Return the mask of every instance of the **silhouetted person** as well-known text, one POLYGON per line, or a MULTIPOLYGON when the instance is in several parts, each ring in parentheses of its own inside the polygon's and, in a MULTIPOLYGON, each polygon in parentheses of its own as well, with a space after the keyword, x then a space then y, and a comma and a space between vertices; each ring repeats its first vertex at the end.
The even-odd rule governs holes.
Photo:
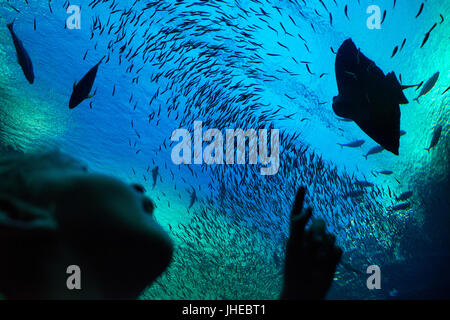
POLYGON ((327 233, 324 221, 320 219, 314 220, 310 228, 305 231, 305 227, 312 214, 312 209, 308 208, 302 212, 304 198, 305 196, 305 190, 303 187, 298 190, 291 213, 290 236, 287 242, 285 263, 284 280, 281 299, 324 299, 332 282, 336 268, 342 254, 342 250, 334 245, 335 241, 335 236, 327 233))
MULTIPOLYGON (((153 203, 144 195, 145 189, 139 185, 127 185, 116 179, 105 175, 88 173, 85 167, 76 160, 58 152, 41 154, 10 154, 0 159, 0 292, 8 299, 136 299, 169 265, 173 252, 173 243, 153 217, 153 203), (66 282, 69 275, 66 271, 69 265, 77 265, 81 268, 82 290, 68 290, 66 282)), ((327 234, 322 220, 315 220, 310 229, 305 231, 305 226, 311 215, 311 208, 301 213, 305 191, 302 187, 297 194, 291 216, 291 232, 287 245, 284 283, 281 299, 324 298, 331 283, 341 252, 334 244, 334 236, 327 234)))
POLYGON ((134 299, 166 269, 172 259, 173 245, 167 234, 153 218, 153 203, 143 195, 143 187, 128 185, 114 178, 99 174, 88 173, 80 163, 69 157, 57 152, 40 155, 30 154, 9 155, 0 160, 0 293, 9 299, 134 299), (81 268, 82 290, 68 290, 66 282, 69 275, 66 271, 69 265, 77 265, 81 268))

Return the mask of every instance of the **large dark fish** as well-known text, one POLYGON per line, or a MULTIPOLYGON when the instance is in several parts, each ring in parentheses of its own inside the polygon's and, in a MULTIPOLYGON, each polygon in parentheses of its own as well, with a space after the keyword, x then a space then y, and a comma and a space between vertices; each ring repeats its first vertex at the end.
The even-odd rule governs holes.
POLYGON ((393 72, 386 75, 377 65, 358 50, 351 39, 347 39, 340 47, 336 56, 335 67, 336 77, 339 95, 333 98, 333 111, 340 117, 352 119, 362 130, 386 150, 398 155, 400 132, 400 111, 399 104, 407 104, 408 102, 402 90, 414 86, 402 86, 393 72))
POLYGON ((432 89, 436 83, 439 77, 440 73, 438 72, 436 72, 423 86, 418 96, 413 100, 419 102, 419 98, 422 96, 426 95, 432 89))
POLYGON ((18 62, 21 67, 26 78, 30 84, 33 84, 34 80, 34 74, 32 62, 27 52, 24 47, 22 42, 16 35, 13 29, 13 28, 14 20, 11 24, 7 24, 7 26, 12 36, 14 44, 16 51, 18 62))
POLYGON ((434 130, 432 139, 430 144, 428 148, 425 148, 425 150, 429 151, 431 149, 436 146, 438 142, 441 135, 442 127, 441 125, 438 125, 434 130))
POLYGON ((73 91, 69 103, 69 108, 72 109, 76 107, 86 99, 94 97, 90 95, 96 76, 98 68, 101 63, 103 58, 93 67, 92 67, 78 83, 74 82, 73 91))

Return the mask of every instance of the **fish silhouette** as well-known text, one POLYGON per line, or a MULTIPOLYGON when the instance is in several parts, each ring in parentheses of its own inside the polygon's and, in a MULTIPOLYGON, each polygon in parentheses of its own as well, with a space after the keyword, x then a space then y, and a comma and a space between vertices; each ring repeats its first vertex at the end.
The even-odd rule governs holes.
POLYGON ((22 41, 18 38, 13 29, 13 27, 14 21, 11 23, 7 24, 7 26, 11 34, 16 51, 18 62, 21 67, 26 78, 30 84, 33 84, 34 80, 34 74, 32 62, 30 57, 23 45, 22 41))
POLYGON ((95 96, 90 94, 97 74, 98 68, 101 63, 103 59, 103 57, 97 64, 88 71, 78 83, 76 82, 74 83, 73 90, 69 103, 69 108, 72 109, 76 107, 86 99, 93 98, 91 97, 95 96))
POLYGON ((351 119, 369 136, 383 148, 398 156, 400 132, 400 111, 399 104, 407 104, 408 101, 403 93, 404 89, 416 86, 402 86, 393 72, 385 74, 374 62, 366 57, 355 45, 351 39, 347 39, 341 46, 336 54, 335 70, 339 95, 333 98, 333 110, 339 117, 351 119))

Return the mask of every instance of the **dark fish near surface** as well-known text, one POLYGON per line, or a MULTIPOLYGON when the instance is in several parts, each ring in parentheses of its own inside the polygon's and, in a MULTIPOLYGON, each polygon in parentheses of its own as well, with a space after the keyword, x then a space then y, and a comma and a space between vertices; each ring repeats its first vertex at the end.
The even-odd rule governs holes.
POLYGON ((382 25, 385 20, 387 12, 388 11, 384 10, 382 19, 381 23, 382 25))
POLYGON ((30 84, 33 84, 34 80, 34 74, 32 62, 27 52, 24 47, 22 42, 16 35, 13 29, 13 28, 14 20, 11 24, 7 24, 7 26, 12 36, 14 44, 16 51, 18 62, 21 67, 26 78, 30 84))
POLYGON ((194 188, 192 188, 192 192, 191 194, 189 207, 188 207, 189 209, 192 208, 192 207, 196 201, 197 199, 196 192, 194 188))
POLYGON ((90 93, 92 89, 100 63, 102 62, 103 58, 93 67, 89 71, 78 83, 74 83, 73 91, 69 103, 69 109, 73 109, 86 99, 94 97, 90 93))
POLYGON ((346 144, 342 144, 338 143, 341 147, 347 147, 354 148, 359 147, 364 144, 365 140, 356 140, 346 144))
POLYGON ((423 86, 417 98, 416 98, 413 100, 419 102, 419 98, 422 96, 426 95, 432 89, 436 83, 439 77, 440 72, 436 72, 423 86))
POLYGON ((424 44, 425 45, 429 38, 431 33, 437 25, 437 23, 435 23, 430 30, 426 33, 423 41, 420 47, 421 48, 423 48, 424 44))
POLYGON ((422 12, 424 7, 424 3, 422 3, 416 16, 416 18, 419 17, 422 12))
POLYGON ((394 49, 392 54, 391 57, 392 59, 394 57, 398 50, 398 46, 397 45, 394 49))
POLYGON ((152 174, 153 184, 152 188, 154 188, 156 186, 157 178, 159 174, 159 168, 157 165, 156 167, 152 169, 152 174))
POLYGON ((441 135, 442 127, 441 125, 438 125, 434 130, 432 139, 429 147, 424 149, 428 151, 434 147, 435 147, 438 142, 441 135))
POLYGON ((405 37, 401 45, 400 50, 400 52, 403 48, 405 44, 407 39, 405 37))
POLYGON ((440 95, 444 95, 450 88, 450 85, 449 87, 440 95))
POLYGON ((394 172, 390 170, 381 170, 383 171, 378 171, 378 174, 389 175, 390 175, 394 172))
POLYGON ((393 212, 394 211, 397 211, 407 209, 410 207, 410 203, 408 202, 404 202, 406 203, 401 203, 392 207, 393 212))
POLYGON ((352 119, 369 136, 386 150, 398 155, 400 132, 400 111, 399 104, 407 104, 408 102, 402 91, 413 86, 405 86, 400 84, 394 72, 385 75, 381 69, 377 67, 375 63, 366 57, 355 45, 351 39, 347 39, 338 50, 335 63, 335 72, 339 94, 333 98, 333 110, 337 116, 352 119))
POLYGON ((398 201, 404 201, 408 199, 412 196, 413 192, 411 191, 408 191, 404 192, 398 197, 397 198, 398 201))
POLYGON ((378 145, 379 146, 376 146, 370 149, 367 153, 368 154, 363 155, 366 159, 367 161, 367 157, 370 155, 376 154, 381 152, 385 149, 383 147, 378 145))

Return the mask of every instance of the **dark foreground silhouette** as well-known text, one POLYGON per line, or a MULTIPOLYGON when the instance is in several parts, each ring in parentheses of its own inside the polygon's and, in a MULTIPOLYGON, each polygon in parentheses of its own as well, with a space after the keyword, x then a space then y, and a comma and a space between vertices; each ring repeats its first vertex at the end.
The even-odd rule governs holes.
MULTIPOLYGON (((168 266, 173 256, 173 244, 167 233, 159 226, 153 216, 154 205, 145 195, 145 189, 138 185, 129 185, 109 176, 89 173, 86 168, 76 160, 58 152, 42 154, 26 154, 10 152, 0 159, 0 252, 2 259, 0 266, 0 293, 7 299, 136 299, 168 266), (81 267, 83 290, 67 290, 68 273, 66 268, 72 264, 81 267)), ((335 237, 327 234, 323 220, 315 220, 309 229, 304 229, 312 213, 311 208, 302 212, 305 191, 302 187, 298 192, 292 209, 290 236, 287 244, 283 290, 281 294, 281 299, 321 299, 325 297, 341 255, 341 250, 334 246, 335 237)))

